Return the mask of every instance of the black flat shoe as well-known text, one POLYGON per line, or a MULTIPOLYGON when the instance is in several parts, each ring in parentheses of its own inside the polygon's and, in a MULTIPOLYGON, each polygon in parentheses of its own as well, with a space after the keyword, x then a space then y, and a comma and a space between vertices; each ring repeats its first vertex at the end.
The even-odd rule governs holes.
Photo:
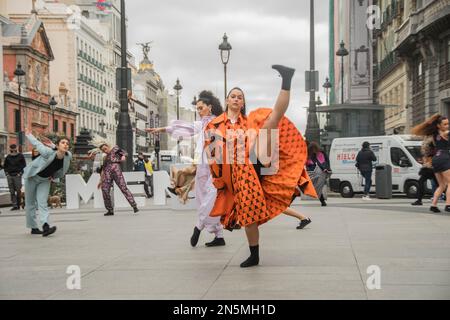
POLYGON ((138 206, 134 207, 133 208, 134 213, 138 213, 139 211, 140 210, 136 207, 138 206))
POLYGON ((445 211, 448 212, 450 212, 450 205, 449 205, 445 207, 445 211))
POLYGON ((50 227, 46 222, 43 226, 43 231, 42 236, 45 237, 46 237, 56 232, 56 226, 50 227))
POLYGON ((296 229, 302 229, 312 222, 313 221, 309 218, 303 220, 302 219, 296 229))
POLYGON ((21 209, 18 207, 14 207, 10 210, 12 211, 16 211, 21 209))
POLYGON ((114 214, 114 212, 110 211, 107 212, 103 215, 106 216, 113 216, 114 214))
POLYGON ((431 206, 430 209, 430 211, 436 213, 440 213, 441 212, 439 208, 437 207, 431 206))
POLYGON ((422 201, 418 200, 414 202, 410 205, 417 206, 422 206, 423 205, 422 201))
POLYGON ((190 240, 191 246, 194 247, 197 245, 201 231, 202 230, 200 230, 196 227, 194 227, 194 230, 190 240))
POLYGON ((43 233, 42 231, 36 228, 32 228, 34 229, 31 229, 31 234, 34 235, 42 235, 43 233))
POLYGON ((226 242, 225 244, 224 238, 217 238, 217 237, 212 241, 204 244, 208 247, 225 246, 226 242))
POLYGON ((177 195, 176 190, 175 192, 175 188, 169 187, 166 189, 173 194, 176 195, 177 195))

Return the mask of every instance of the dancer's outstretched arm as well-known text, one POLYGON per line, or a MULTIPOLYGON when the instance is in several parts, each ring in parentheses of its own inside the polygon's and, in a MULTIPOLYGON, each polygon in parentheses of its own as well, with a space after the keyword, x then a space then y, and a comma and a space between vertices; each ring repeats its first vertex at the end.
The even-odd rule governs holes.
POLYGON ((257 155, 264 166, 268 167, 271 163, 266 161, 261 161, 263 159, 267 159, 267 156, 271 157, 271 129, 277 129, 280 121, 286 112, 289 105, 290 97, 291 81, 295 71, 295 69, 290 68, 278 65, 274 65, 272 68, 278 71, 282 78, 282 88, 279 94, 276 102, 272 112, 264 124, 261 130, 267 130, 267 143, 265 144, 263 143, 259 144, 259 138, 258 141, 258 148, 257 155))

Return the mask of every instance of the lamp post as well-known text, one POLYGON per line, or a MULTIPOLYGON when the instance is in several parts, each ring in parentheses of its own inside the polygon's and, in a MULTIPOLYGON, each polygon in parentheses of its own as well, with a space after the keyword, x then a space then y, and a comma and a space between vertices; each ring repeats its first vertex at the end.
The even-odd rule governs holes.
POLYGON ((341 104, 344 104, 344 57, 348 55, 349 55, 349 53, 347 49, 346 50, 345 45, 343 41, 341 41, 339 50, 336 53, 337 56, 341 57, 341 104))
MULTIPOLYGON (((194 98, 192 102, 191 103, 193 107, 194 113, 194 121, 197 121, 197 108, 196 110, 197 99, 195 95, 194 98)), ((194 139, 191 139, 191 148, 192 150, 191 155, 193 160, 195 156, 194 143, 194 139)))
POLYGON ((52 131, 55 132, 55 118, 54 114, 57 106, 57 103, 54 97, 55 96, 52 96, 49 102, 50 107, 52 114, 52 131))
POLYGON ((104 119, 102 119, 99 124, 99 125, 101 128, 101 133, 103 137, 105 137, 104 130, 104 128, 106 124, 103 120, 104 119))
MULTIPOLYGON (((172 88, 176 91, 177 99, 177 120, 181 119, 180 118, 179 113, 179 99, 181 92, 181 91, 183 88, 180 83, 178 77, 175 86, 172 88)), ((180 141, 179 137, 177 140, 177 161, 179 161, 180 153, 179 145, 180 141)))
MULTIPOLYGON (((155 139, 156 137, 155 144, 155 154, 157 163, 156 164, 156 170, 159 171, 160 169, 160 160, 159 156, 160 148, 160 138, 159 133, 157 133, 155 139)), ((155 127, 157 127, 158 128, 160 124, 159 118, 159 114, 156 114, 155 119, 155 127)))
POLYGON ((314 0, 310 0, 310 70, 306 72, 308 76, 309 73, 309 83, 307 86, 307 90, 309 93, 309 102, 307 122, 307 126, 305 131, 305 135, 306 139, 310 142, 314 141, 319 143, 320 137, 320 132, 319 125, 317 117, 316 108, 316 91, 319 91, 318 84, 318 71, 315 70, 315 25, 314 0))
POLYGON ((197 120, 197 111, 196 109, 197 99, 195 95, 194 98, 192 102, 190 103, 193 105, 194 109, 194 116, 196 122, 197 120))
MULTIPOLYGON (((149 126, 150 128, 154 128, 155 127, 154 124, 154 111, 150 111, 150 115, 149 126)), ((154 146, 154 135, 149 135, 150 141, 150 146, 154 146)))
POLYGON ((227 42, 228 38, 226 34, 226 32, 223 37, 223 41, 219 46, 220 53, 221 55, 221 59, 224 66, 224 94, 225 100, 223 101, 226 101, 227 91, 227 65, 229 61, 230 53, 232 49, 232 47, 228 41, 227 42))
POLYGON ((116 137, 118 146, 127 152, 128 156, 123 166, 124 171, 132 171, 133 167, 133 132, 130 117, 128 110, 128 86, 129 82, 128 75, 127 52, 126 31, 125 0, 120 1, 121 8, 120 12, 121 18, 121 53, 120 82, 120 95, 119 93, 120 108, 118 116, 118 123, 116 137))
POLYGON ((14 70, 14 75, 17 76, 18 82, 18 91, 19 97, 18 102, 19 106, 18 117, 16 117, 16 128, 18 128, 18 138, 19 152, 22 152, 23 138, 22 123, 22 119, 21 92, 21 77, 26 75, 25 71, 23 70, 20 62, 19 62, 15 71, 14 70))
POLYGON ((332 86, 330 80, 329 82, 329 78, 327 76, 325 83, 323 85, 324 90, 325 88, 326 94, 326 105, 329 105, 329 91, 332 86))

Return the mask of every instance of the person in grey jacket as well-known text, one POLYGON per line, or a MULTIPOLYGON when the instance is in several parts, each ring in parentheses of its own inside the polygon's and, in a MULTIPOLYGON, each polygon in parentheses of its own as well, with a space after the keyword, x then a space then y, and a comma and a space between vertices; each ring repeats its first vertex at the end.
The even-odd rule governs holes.
POLYGON ((48 221, 49 215, 47 202, 49 194, 51 182, 52 180, 59 179, 64 177, 69 168, 72 155, 69 151, 69 140, 64 137, 59 137, 55 144, 55 148, 48 147, 34 137, 28 129, 25 129, 26 136, 30 143, 36 148, 40 155, 27 166, 24 171, 25 189, 25 199, 26 221, 27 228, 31 228, 31 234, 41 234, 45 237, 56 232, 56 226, 50 227, 48 221), (40 230, 36 221, 36 210, 39 209, 40 220, 43 231, 40 230))
POLYGON ((365 181, 364 193, 363 200, 370 200, 370 195, 369 197, 370 189, 372 184, 372 180, 373 162, 377 160, 376 156, 370 148, 370 143, 366 141, 362 144, 362 148, 359 152, 356 159, 356 166, 359 170, 362 176, 364 177, 365 181))

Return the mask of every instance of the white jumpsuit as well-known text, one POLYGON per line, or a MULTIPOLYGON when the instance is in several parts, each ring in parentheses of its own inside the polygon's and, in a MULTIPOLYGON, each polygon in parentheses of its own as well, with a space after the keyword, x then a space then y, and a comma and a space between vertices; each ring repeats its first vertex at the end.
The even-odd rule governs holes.
POLYGON ((197 136, 197 143, 195 151, 195 157, 194 162, 197 166, 195 180, 195 195, 197 203, 198 220, 196 226, 200 230, 206 229, 210 233, 214 234, 218 238, 223 238, 223 227, 220 221, 220 217, 210 217, 209 215, 214 205, 216 198, 217 191, 212 182, 212 178, 204 150, 204 130, 209 122, 215 118, 212 116, 207 116, 198 121, 191 123, 180 120, 172 121, 170 126, 165 130, 175 138, 197 136))

